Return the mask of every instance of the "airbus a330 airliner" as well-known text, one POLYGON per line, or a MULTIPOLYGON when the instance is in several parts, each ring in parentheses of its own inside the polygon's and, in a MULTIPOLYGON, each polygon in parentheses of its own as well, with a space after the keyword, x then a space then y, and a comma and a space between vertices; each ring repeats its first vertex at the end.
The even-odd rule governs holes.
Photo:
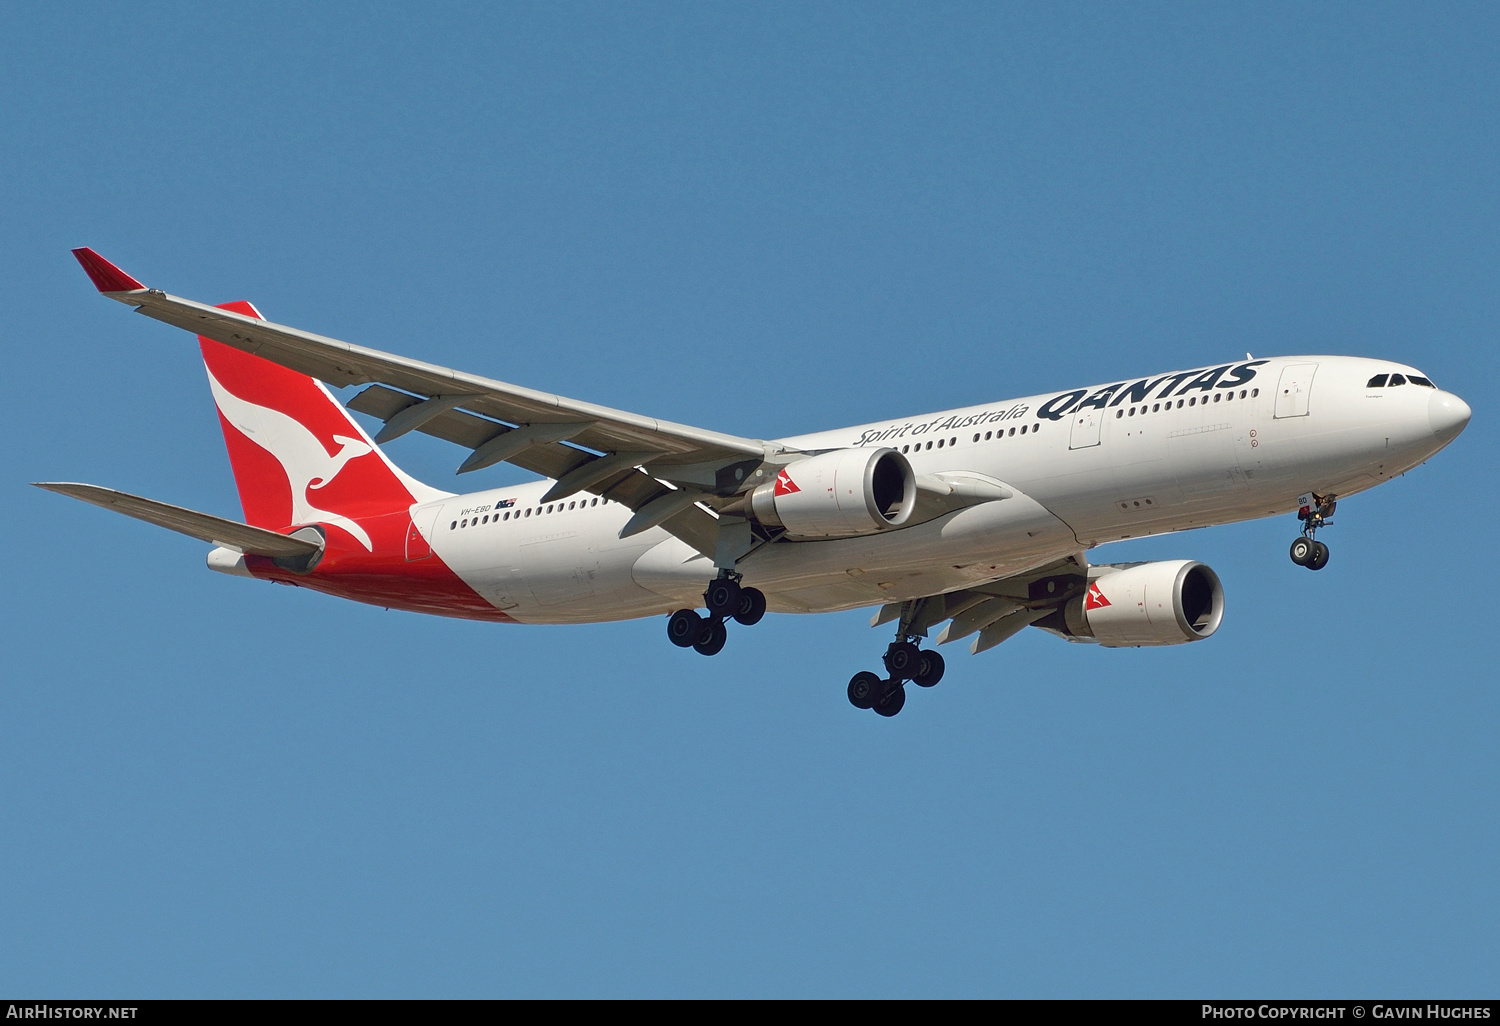
POLYGON ((921 641, 942 624, 936 645, 972 636, 971 652, 983 652, 1032 625, 1064 638, 1115 647, 1177 644, 1205 639, 1218 630, 1225 606, 1220 578, 1200 561, 1090 564, 1085 553, 1106 542, 1296 512, 1303 525, 1289 552, 1295 563, 1317 571, 1330 552, 1315 536, 1341 500, 1422 464, 1460 434, 1470 418, 1469 406, 1413 368, 1384 360, 1334 356, 1297 356, 1236 361, 779 440, 745 438, 662 421, 420 362, 268 322, 247 301, 210 306, 152 290, 85 247, 73 253, 100 292, 148 316, 197 334, 246 520, 239 522, 88 484, 44 483, 47 488, 210 542, 209 568, 396 609, 499 622, 569 624, 665 615, 670 642, 712 656, 724 648, 729 620, 750 627, 768 610, 800 614, 878 605, 871 625, 895 624, 881 674, 858 672, 847 686, 851 704, 893 717, 905 704, 907 682, 931 687, 944 675, 944 659, 921 641), (459 474, 507 461, 544 477, 534 483, 455 494, 415 481, 379 447, 413 430, 469 449, 459 474), (384 423, 372 438, 324 386, 366 385, 347 406, 384 423))

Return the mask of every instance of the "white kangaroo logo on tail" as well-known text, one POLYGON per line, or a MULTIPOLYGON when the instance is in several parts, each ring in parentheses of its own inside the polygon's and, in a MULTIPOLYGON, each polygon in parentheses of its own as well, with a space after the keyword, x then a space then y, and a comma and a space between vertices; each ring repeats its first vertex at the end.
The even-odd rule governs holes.
POLYGON ((214 376, 210 370, 207 375, 219 411, 240 432, 273 455, 285 471, 291 486, 292 524, 323 522, 339 526, 355 537, 369 552, 374 549, 367 533, 354 520, 314 506, 308 500, 308 490, 322 488, 331 483, 349 461, 373 452, 372 446, 360 439, 339 435, 332 436, 341 447, 337 454, 330 456, 315 434, 294 418, 280 411, 248 402, 232 394, 214 376))

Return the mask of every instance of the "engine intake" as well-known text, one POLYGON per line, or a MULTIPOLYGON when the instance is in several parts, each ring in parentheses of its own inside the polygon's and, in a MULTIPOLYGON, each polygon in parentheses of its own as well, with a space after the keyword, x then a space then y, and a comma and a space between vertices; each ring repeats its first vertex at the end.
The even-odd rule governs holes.
POLYGON ((1179 560, 1097 567, 1106 571, 1091 581, 1086 594, 1070 600, 1062 610, 1038 624, 1070 638, 1080 640, 1093 639, 1105 647, 1164 646, 1206 639, 1217 630, 1223 617, 1224 597, 1220 579, 1210 567, 1197 561, 1179 560))
POLYGON ((916 499, 916 477, 906 458, 892 448, 871 449, 860 448, 831 451, 784 467, 773 482, 762 484, 751 493, 749 505, 751 517, 761 524, 785 528, 789 536, 805 538, 849 537, 874 533, 903 525, 911 515, 916 499))

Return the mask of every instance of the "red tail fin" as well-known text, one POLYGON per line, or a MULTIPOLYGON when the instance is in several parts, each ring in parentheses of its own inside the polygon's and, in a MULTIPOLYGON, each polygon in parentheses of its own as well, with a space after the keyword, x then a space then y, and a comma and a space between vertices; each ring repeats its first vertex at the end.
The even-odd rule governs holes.
MULTIPOLYGON (((404 510, 429 490, 396 469, 320 381, 202 336, 200 342, 246 520, 252 525, 277 530, 316 523, 346 531, 365 551, 373 551, 373 542, 360 519, 404 510)), ((220 305, 225 309, 259 318, 259 311, 244 301, 220 305)))

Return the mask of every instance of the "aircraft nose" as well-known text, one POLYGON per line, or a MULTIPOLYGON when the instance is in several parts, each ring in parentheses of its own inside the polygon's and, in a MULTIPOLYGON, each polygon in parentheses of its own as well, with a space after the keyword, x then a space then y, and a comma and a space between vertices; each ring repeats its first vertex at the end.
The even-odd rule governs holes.
POLYGON ((1471 417, 1471 409, 1462 399, 1451 393, 1439 390, 1429 399, 1429 418, 1432 432, 1440 443, 1445 444, 1449 442, 1464 430, 1471 417))

